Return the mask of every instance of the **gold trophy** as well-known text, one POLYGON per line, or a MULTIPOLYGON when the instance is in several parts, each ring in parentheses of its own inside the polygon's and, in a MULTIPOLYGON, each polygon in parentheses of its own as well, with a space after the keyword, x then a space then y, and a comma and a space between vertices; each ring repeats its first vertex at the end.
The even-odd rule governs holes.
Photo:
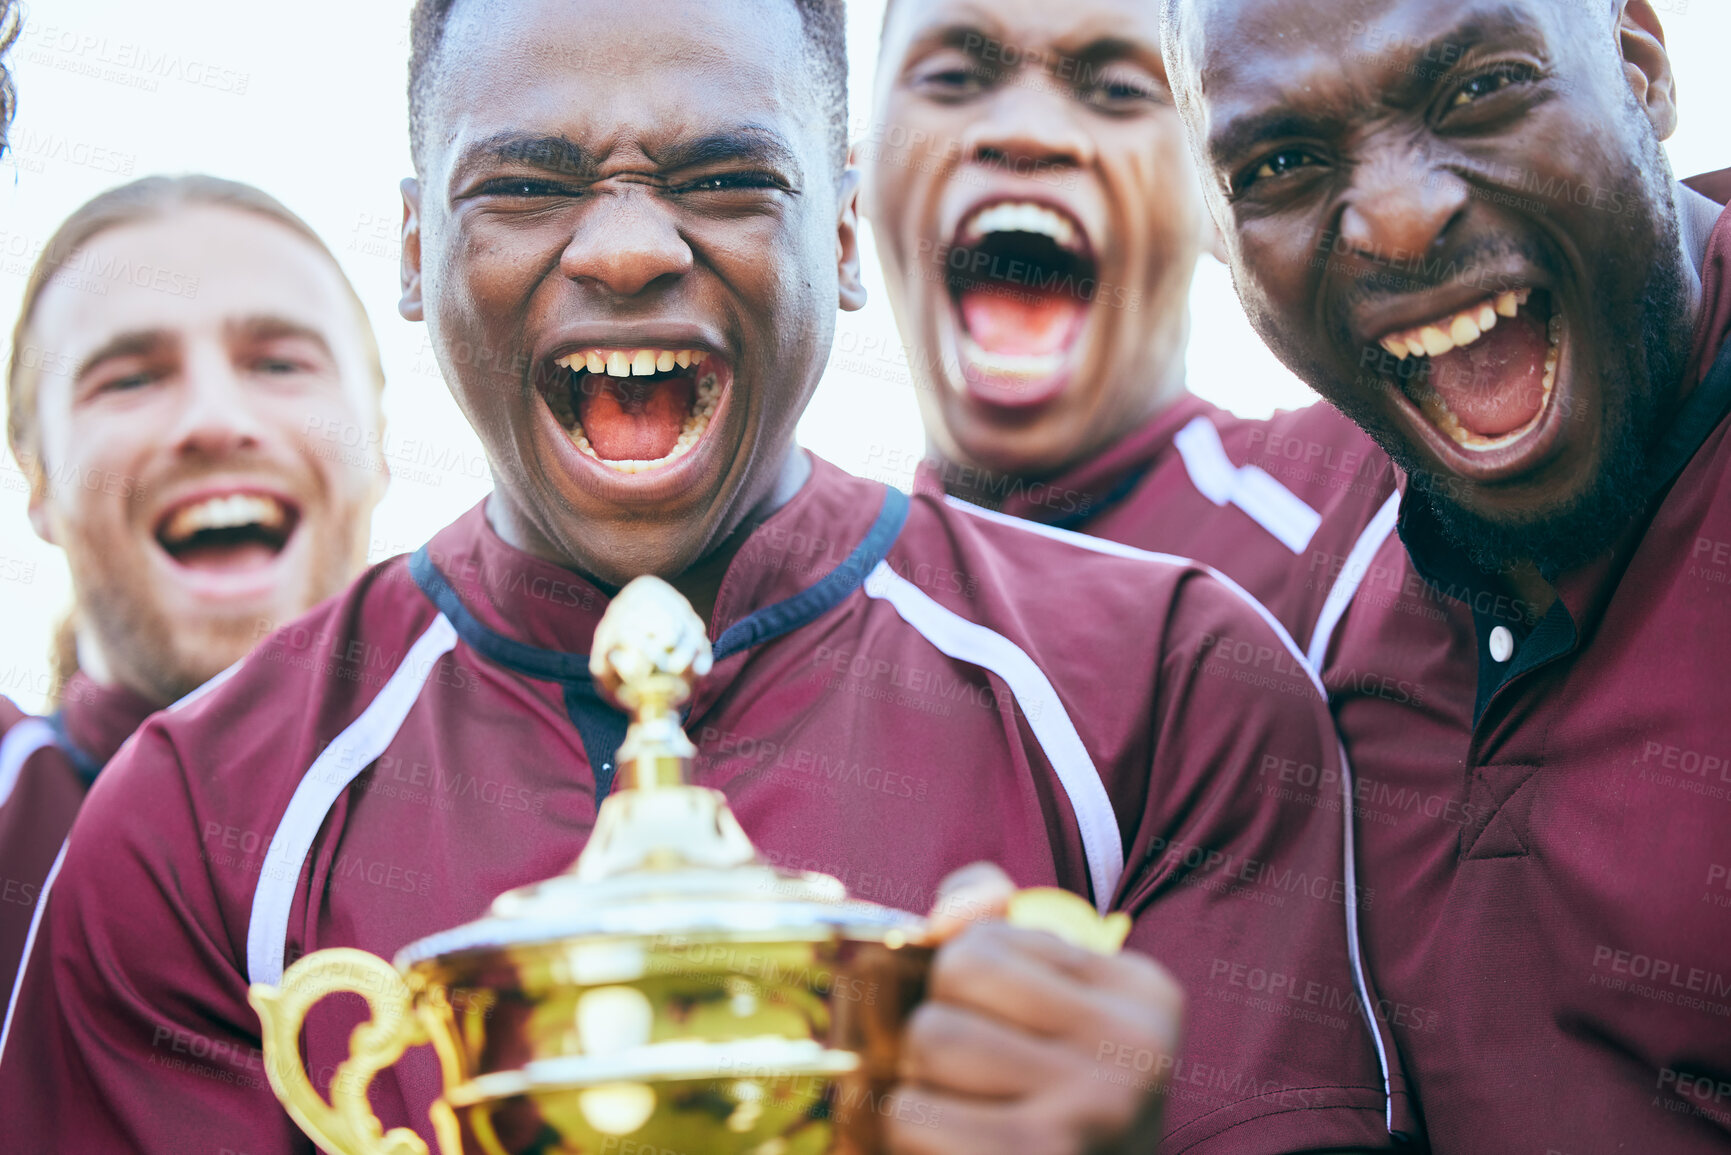
MULTIPOLYGON (((315 1143, 336 1155, 427 1155, 426 1143, 407 1127, 385 1133, 367 1102, 369 1081, 413 1045, 431 1044, 441 1065, 444 1092, 430 1113, 442 1155, 620 1155, 632 1151, 694 1155, 871 1155, 880 1150, 886 1098, 894 1086, 901 1025, 922 996, 931 954, 920 917, 849 898, 838 879, 774 868, 761 859, 719 792, 686 782, 694 747, 681 729, 678 710, 713 663, 704 624, 678 592, 660 579, 642 576, 618 594, 597 628, 590 665, 597 684, 635 718, 618 753, 620 788, 603 802, 589 843, 567 873, 500 895, 486 917, 403 947, 393 964, 351 947, 317 951, 290 965, 278 989, 255 983, 248 997, 260 1016, 267 1077, 289 1114, 315 1143), (299 1034, 310 1006, 339 991, 364 996, 373 1018, 356 1029, 327 1103, 310 1082, 299 1057, 299 1034)), ((1124 914, 1101 920, 1084 900, 1062 891, 1033 890, 1015 896, 1010 918, 1109 953, 1129 930, 1124 914)))

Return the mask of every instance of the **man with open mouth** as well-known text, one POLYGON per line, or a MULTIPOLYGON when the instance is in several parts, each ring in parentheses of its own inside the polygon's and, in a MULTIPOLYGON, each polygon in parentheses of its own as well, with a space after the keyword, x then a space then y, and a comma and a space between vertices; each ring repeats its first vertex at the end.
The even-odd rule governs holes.
POLYGON ((1158 6, 1135 0, 1030 1, 985 5, 968 0, 889 4, 880 52, 875 120, 855 148, 865 170, 861 207, 872 224, 926 424, 930 452, 915 478, 918 491, 950 495, 1026 519, 1213 565, 1263 601, 1303 645, 1321 613, 1342 557, 1393 490, 1393 468, 1363 432, 1327 404, 1244 422, 1185 390, 1190 287, 1197 260, 1215 241, 1160 57, 1158 6))
MULTIPOLYGON (((967 885, 1001 903, 1006 885, 1058 884, 1135 918, 1127 952, 1106 958, 980 917, 940 949, 929 997, 909 1026, 901 1087, 879 1106, 896 1152, 1152 1150, 1259 1153, 1386 1145, 1390 1082, 1348 933, 1362 903, 1346 868, 1339 813, 1345 773, 1321 691, 1296 650, 1244 595, 1185 562, 1100 556, 1014 521, 852 478, 796 448, 792 431, 828 357, 837 308, 861 303, 840 3, 816 0, 423 0, 412 17, 411 130, 418 176, 406 183, 402 312, 427 324, 450 387, 486 446, 498 489, 415 554, 371 570, 347 595, 277 635, 214 691, 149 723, 87 805, 50 891, 0 1052, 0 1142, 8 1151, 231 1148, 261 1155, 306 1147, 264 1085, 246 990, 306 951, 348 944, 388 957, 409 941, 479 916, 501 891, 561 872, 580 852, 611 784, 624 718, 598 701, 585 651, 617 586, 646 571, 672 580, 708 621, 718 660, 689 707, 699 783, 723 790, 752 839, 777 864, 836 873, 858 896, 927 912, 952 871, 990 861, 967 885)), ((431 1055, 419 1051, 373 1083, 380 1117, 427 1134, 439 1081, 431 1055)), ((327 1084, 361 1012, 334 1001, 315 1008, 304 1038, 308 1070, 327 1084)))
POLYGON ((66 551, 76 603, 56 642, 53 714, 31 719, 0 698, 0 859, 8 899, 0 907, 0 988, 10 992, 39 891, 92 780, 147 715, 182 697, 246 654, 259 639, 343 588, 365 564, 371 511, 384 490, 379 397, 383 379, 372 331, 357 297, 327 248, 305 223, 261 190, 211 177, 148 178, 105 192, 76 210, 50 238, 28 282, 14 337, 8 389, 8 443, 31 484, 29 513, 37 534, 66 551), (359 450, 338 456, 314 431, 353 430, 359 450))
POLYGON ((1673 179, 1661 143, 1677 123, 1677 87, 1654 6, 1643 0, 1170 0, 1164 31, 1167 62, 1246 309, 1284 361, 1367 429, 1404 469, 1398 537, 1368 544, 1349 576, 1364 586, 1331 640, 1325 676, 1355 771, 1360 870, 1384 901, 1365 917, 1368 955, 1433 1151, 1723 1151, 1731 1137, 1731 969, 1731 764, 1722 669, 1731 639, 1731 214, 1673 179))

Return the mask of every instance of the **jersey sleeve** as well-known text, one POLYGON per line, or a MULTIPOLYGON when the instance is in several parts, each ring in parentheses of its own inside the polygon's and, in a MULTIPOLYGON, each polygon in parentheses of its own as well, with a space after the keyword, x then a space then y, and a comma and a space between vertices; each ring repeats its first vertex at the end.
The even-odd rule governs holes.
POLYGON ((150 723, 106 770, 80 814, 47 892, 0 1050, 0 1149, 10 1153, 123 1151, 168 1154, 226 1149, 251 1155, 286 1155, 313 1150, 276 1102, 268 1083, 242 964, 245 928, 226 924, 209 848, 220 848, 227 832, 201 830, 175 748, 160 720, 150 723))
POLYGON ((1153 956, 1175 974, 1186 990, 1185 1042, 1167 1083, 1165 1152, 1210 1155, 1390 1147, 1390 1092, 1401 1095, 1398 1073, 1387 1071, 1393 1049, 1383 1045, 1347 922, 1355 900, 1361 916, 1372 897, 1354 890, 1346 870, 1344 758, 1324 698, 1290 638, 1247 599, 1200 571, 1185 581, 1169 619, 1154 710, 1154 765, 1115 904, 1135 919, 1128 944, 1153 956))
POLYGON ((0 697, 0 1009, 11 992, 42 887, 84 797, 85 786, 52 739, 46 721, 25 717, 0 697))

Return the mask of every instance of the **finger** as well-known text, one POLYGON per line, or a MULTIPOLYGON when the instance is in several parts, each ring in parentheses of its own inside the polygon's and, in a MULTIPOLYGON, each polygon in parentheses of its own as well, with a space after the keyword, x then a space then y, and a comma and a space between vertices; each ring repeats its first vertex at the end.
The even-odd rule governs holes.
POLYGON ((1071 1038, 1087 1049, 1107 1038, 1147 1045, 1174 1046, 1184 1003, 1180 986, 1162 967, 1142 955, 1099 956, 1044 934, 995 923, 973 928, 938 950, 928 982, 928 999, 971 1009, 1038 1035, 1071 1038))
POLYGON ((1035 1155, 1040 1150, 1018 1124, 1019 1114, 1002 1106, 986 1104, 919 1087, 903 1086, 888 1098, 885 1113, 886 1146, 890 1155, 1002 1155, 1007 1152, 1035 1155))
POLYGON ((1076 1059, 1070 1050, 1007 1025, 1001 1020, 948 1004, 926 1002, 911 1017, 905 1031, 900 1068, 901 1078, 926 1088, 985 1099, 1003 1099, 1024 1096, 1048 1087, 1071 1072, 1076 1059))
POLYGON ((940 884, 927 925, 931 942, 942 943, 976 923, 1004 918, 1009 899, 1015 892, 1015 884, 1001 868, 989 862, 976 862, 952 872, 940 884))

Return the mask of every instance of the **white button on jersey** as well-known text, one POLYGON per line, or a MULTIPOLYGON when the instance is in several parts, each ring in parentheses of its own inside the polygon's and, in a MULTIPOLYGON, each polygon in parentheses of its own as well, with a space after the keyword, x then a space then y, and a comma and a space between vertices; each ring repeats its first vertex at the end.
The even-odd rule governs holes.
POLYGON ((1489 648, 1490 654, 1494 661, 1500 664, 1508 661, 1514 652, 1514 640, 1511 632, 1507 627, 1497 626, 1492 631, 1489 638, 1489 648))

